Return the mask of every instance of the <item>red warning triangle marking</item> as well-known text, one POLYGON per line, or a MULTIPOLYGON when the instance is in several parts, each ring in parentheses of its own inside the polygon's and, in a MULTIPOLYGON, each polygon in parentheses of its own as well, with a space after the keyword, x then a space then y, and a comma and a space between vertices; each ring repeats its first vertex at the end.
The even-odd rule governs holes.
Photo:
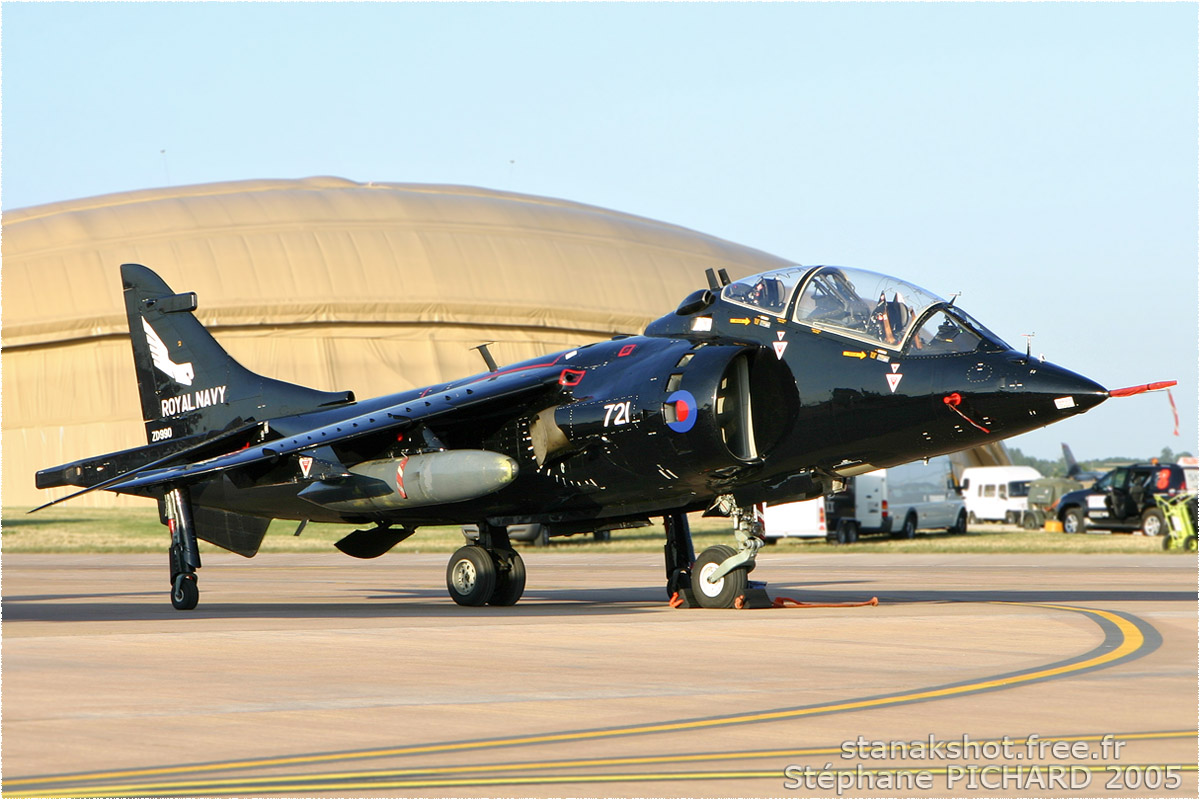
POLYGON ((782 360, 783 355, 788 343, 785 341, 779 341, 772 343, 776 354, 778 359, 782 360))
POLYGON ((898 373, 885 374, 885 376, 891 392, 895 392, 903 376, 902 374, 898 373))

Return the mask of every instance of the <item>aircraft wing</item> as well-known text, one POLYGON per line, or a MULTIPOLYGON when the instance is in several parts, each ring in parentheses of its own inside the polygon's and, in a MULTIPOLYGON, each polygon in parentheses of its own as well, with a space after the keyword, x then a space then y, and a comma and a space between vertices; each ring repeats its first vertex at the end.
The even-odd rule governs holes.
POLYGON ((170 484, 191 483, 211 475, 281 458, 304 451, 390 430, 403 430, 416 424, 473 411, 480 412, 558 385, 564 368, 555 361, 515 371, 482 376, 478 379, 391 406, 381 408, 268 442, 204 460, 168 466, 159 466, 160 462, 152 463, 32 509, 31 513, 95 490, 123 491, 170 484))

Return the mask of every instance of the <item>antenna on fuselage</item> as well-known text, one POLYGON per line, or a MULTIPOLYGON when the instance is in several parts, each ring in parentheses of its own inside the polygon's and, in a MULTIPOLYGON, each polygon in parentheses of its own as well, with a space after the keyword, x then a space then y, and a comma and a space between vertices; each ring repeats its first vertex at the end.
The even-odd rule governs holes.
POLYGON ((492 342, 483 343, 473 348, 480 352, 490 372, 494 372, 498 371, 498 365, 488 348, 492 342))
POLYGON ((725 268, 720 268, 718 271, 718 276, 720 279, 722 286, 727 286, 732 282, 727 271, 725 268))
POLYGON ((718 281, 715 271, 711 268, 707 268, 705 271, 706 276, 710 290, 715 294, 720 293, 722 286, 718 281))
POLYGON ((1027 341, 1027 350, 1025 362, 1027 364, 1031 361, 1031 351, 1032 339, 1036 336, 1036 332, 1030 332, 1032 333, 1022 334, 1022 335, 1027 341))

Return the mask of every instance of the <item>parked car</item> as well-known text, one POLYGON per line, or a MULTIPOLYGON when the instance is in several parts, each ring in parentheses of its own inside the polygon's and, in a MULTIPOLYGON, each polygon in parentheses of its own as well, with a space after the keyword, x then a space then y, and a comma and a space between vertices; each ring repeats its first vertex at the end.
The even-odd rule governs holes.
POLYGON ((1061 497, 1054 510, 1066 533, 1081 533, 1091 528, 1113 531, 1141 532, 1150 536, 1161 536, 1166 532, 1164 515, 1154 498, 1159 495, 1173 497, 1180 493, 1197 491, 1197 467, 1192 465, 1146 463, 1118 467, 1105 474, 1090 488, 1071 492, 1061 497))
POLYGON ((973 467, 964 469, 961 486, 970 524, 979 521, 994 521, 1018 524, 1028 506, 1027 500, 1030 482, 1042 477, 1036 468, 1025 466, 994 466, 990 467, 973 467))

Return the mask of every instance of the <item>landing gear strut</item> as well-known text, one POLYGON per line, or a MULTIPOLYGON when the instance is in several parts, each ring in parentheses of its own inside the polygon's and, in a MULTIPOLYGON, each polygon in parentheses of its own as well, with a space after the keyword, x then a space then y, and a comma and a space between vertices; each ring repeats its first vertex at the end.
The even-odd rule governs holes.
POLYGON ((692 595, 699 606, 709 608, 732 608, 740 601, 745 604, 753 592, 756 605, 767 597, 760 584, 751 584, 747 574, 754 569, 757 552, 764 544, 762 520, 757 508, 738 506, 730 495, 718 499, 718 505, 727 511, 734 524, 734 534, 737 541, 737 549, 724 545, 717 545, 706 549, 695 562, 691 578, 692 595))
POLYGON ((672 599, 678 593, 688 605, 695 605, 692 595, 692 566, 696 561, 689 523, 685 513, 678 512, 663 516, 666 538, 664 549, 667 583, 666 590, 668 599, 672 599))
POLYGON ((448 592, 456 603, 466 606, 481 606, 487 604, 498 606, 513 606, 522 596, 526 581, 526 573, 522 558, 512 547, 505 527, 481 522, 478 526, 479 534, 475 544, 464 546, 455 552, 448 563, 446 577, 448 592))
POLYGON ((198 605, 199 594, 196 572, 201 566, 190 502, 186 488, 178 487, 167 492, 163 500, 167 526, 171 533, 171 543, 169 554, 171 601, 176 610, 192 610, 198 605))

